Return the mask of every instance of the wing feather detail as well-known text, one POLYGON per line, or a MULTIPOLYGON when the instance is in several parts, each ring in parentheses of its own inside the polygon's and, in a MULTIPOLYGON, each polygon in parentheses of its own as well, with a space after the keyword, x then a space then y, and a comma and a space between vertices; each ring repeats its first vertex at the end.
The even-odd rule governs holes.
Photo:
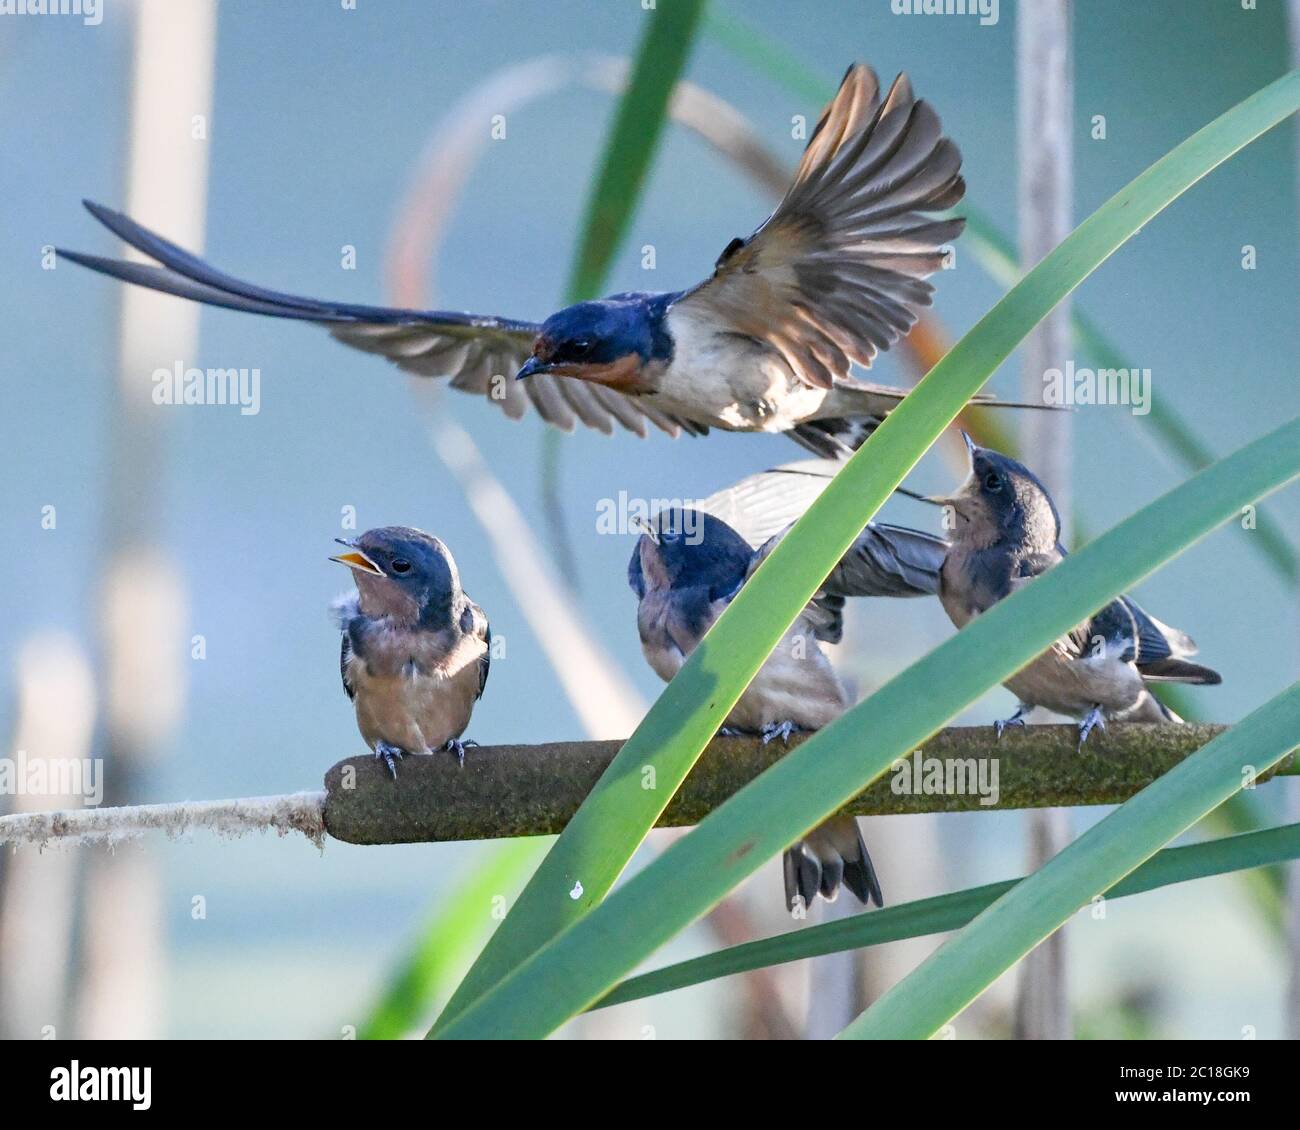
POLYGON ((955 205, 964 195, 960 150, 944 136, 937 114, 915 96, 906 76, 899 76, 882 100, 875 72, 862 65, 851 67, 813 133, 789 191, 768 220, 746 240, 733 240, 718 260, 713 276, 677 301, 777 350, 798 379, 813 387, 830 388, 847 375, 853 362, 866 366, 912 328, 920 308, 931 303, 932 287, 924 280, 943 265, 945 245, 960 235, 964 221, 928 215, 955 205))

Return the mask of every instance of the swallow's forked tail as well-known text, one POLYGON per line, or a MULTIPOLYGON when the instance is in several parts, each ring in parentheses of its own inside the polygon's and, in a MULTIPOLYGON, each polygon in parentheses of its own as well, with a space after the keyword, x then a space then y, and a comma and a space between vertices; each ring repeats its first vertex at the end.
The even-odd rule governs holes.
POLYGON ((883 899, 878 880, 855 818, 839 815, 825 821, 785 852, 784 860, 786 907, 793 912, 800 904, 806 909, 818 895, 829 901, 834 901, 841 885, 845 886, 865 905, 883 906, 883 899))
MULTIPOLYGON (((851 456, 876 429, 886 416, 905 396, 909 389, 845 379, 838 382, 824 407, 827 415, 800 423, 787 434, 804 448, 823 458, 838 460, 851 456)), ((1065 407, 1043 403, 1000 400, 988 394, 979 393, 967 403, 983 408, 1009 408, 1054 411, 1069 411, 1065 407)))

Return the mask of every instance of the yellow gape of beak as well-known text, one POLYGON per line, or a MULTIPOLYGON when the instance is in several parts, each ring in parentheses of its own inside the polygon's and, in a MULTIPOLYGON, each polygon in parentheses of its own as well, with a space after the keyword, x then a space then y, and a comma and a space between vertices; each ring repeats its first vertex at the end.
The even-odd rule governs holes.
POLYGON ((351 552, 330 557, 329 560, 345 565, 353 569, 373 575, 383 577, 384 573, 369 557, 359 550, 355 550, 351 552))

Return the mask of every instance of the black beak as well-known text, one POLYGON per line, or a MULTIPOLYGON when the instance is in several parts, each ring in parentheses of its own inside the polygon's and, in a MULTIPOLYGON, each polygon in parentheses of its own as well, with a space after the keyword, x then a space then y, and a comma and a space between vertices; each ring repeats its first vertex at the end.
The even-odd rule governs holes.
POLYGON ((541 361, 536 355, 531 355, 516 374, 516 380, 521 380, 534 375, 548 372, 551 366, 545 362, 541 361))
POLYGON ((967 432, 963 430, 960 433, 967 447, 969 454, 973 457, 978 449, 978 446, 967 432))
POLYGON ((943 505, 935 497, 923 495, 904 487, 900 486, 895 488, 895 493, 905 496, 917 501, 934 505, 943 505))
POLYGON ((658 546, 659 543, 659 536, 658 532, 652 523, 638 517, 634 517, 629 523, 630 528, 641 535, 649 538, 651 542, 658 546))

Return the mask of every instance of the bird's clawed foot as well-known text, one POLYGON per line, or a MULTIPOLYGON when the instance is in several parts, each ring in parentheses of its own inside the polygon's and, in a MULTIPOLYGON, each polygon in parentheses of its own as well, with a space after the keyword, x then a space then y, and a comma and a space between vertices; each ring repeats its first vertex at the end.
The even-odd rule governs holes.
POLYGON ((396 762, 404 757, 404 751, 399 748, 381 740, 376 743, 374 749, 375 758, 385 764, 394 780, 397 779, 396 762))
POLYGON ((466 739, 463 741, 456 739, 451 739, 446 742, 443 748, 446 751, 452 752, 456 755, 459 765, 463 768, 467 748, 479 745, 476 741, 466 739))
POLYGON ((740 737, 753 736, 744 731, 735 727, 728 726, 724 726, 718 730, 718 736, 727 737, 740 737))
POLYGON ((1085 716, 1079 724, 1079 743, 1077 747, 1081 750, 1093 729, 1099 727, 1104 731, 1106 727, 1105 719, 1100 706, 1094 706, 1085 716))
POLYGON ((1006 719, 1002 719, 994 721, 995 737, 1000 740, 1005 730, 1012 727, 1024 728, 1026 725, 1025 716, 1028 712, 1029 708, 1021 704, 1013 715, 1006 719))
POLYGON ((787 720, 779 723, 774 722, 763 726, 760 735, 764 746, 779 737, 787 745, 791 734, 801 729, 791 721, 787 720))

